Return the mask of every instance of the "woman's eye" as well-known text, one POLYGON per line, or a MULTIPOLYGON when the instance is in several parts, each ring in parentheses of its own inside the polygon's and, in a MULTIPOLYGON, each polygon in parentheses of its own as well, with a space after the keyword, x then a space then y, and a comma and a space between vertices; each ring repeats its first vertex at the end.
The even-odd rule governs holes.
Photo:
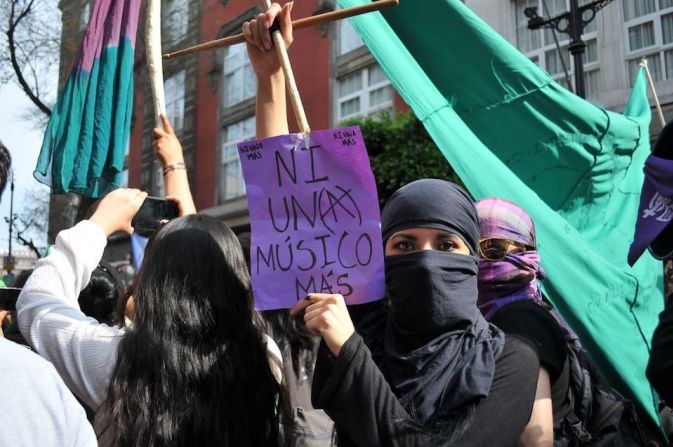
POLYGON ((454 242, 450 241, 442 241, 439 245, 438 250, 443 251, 451 251, 456 250, 457 246, 454 242))
POLYGON ((399 241, 395 246, 395 248, 400 250, 403 251, 410 251, 414 250, 414 244, 408 241, 399 241))

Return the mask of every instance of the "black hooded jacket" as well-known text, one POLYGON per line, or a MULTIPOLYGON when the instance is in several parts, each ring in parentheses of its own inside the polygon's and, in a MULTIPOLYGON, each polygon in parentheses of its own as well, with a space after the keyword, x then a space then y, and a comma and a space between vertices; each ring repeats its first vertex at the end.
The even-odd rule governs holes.
POLYGON ((652 341, 650 358, 647 370, 647 376, 650 382, 660 395, 667 405, 673 408, 673 295, 669 295, 665 309, 660 315, 659 320, 659 324, 655 330, 652 341))

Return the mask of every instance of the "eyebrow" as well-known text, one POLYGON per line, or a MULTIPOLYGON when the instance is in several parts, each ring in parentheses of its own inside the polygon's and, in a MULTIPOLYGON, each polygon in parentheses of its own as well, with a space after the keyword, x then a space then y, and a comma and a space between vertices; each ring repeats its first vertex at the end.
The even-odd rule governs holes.
POLYGON ((417 240, 417 238, 416 236, 412 234, 402 233, 397 233, 390 238, 392 239, 396 239, 398 238, 410 240, 417 240))

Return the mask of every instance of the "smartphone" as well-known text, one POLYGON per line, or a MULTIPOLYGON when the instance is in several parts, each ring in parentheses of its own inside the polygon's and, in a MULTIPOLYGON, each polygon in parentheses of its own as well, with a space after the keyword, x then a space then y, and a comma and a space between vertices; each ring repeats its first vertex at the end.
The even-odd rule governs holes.
POLYGON ((15 312, 16 310, 16 303, 22 288, 2 287, 0 289, 0 310, 3 310, 15 312))
POLYGON ((154 232, 164 223, 178 217, 179 213, 178 207, 176 203, 168 200, 147 196, 141 207, 132 220, 132 224, 134 231, 147 232, 154 232))

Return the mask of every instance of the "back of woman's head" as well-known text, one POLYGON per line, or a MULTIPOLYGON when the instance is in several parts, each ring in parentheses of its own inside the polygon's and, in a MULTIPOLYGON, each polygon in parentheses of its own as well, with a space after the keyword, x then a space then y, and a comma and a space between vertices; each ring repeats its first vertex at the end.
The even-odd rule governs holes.
POLYGON ((101 261, 92 274, 88 284, 79 294, 78 301, 80 308, 84 314, 95 319, 101 323, 112 325, 114 318, 114 311, 116 304, 123 292, 120 279, 112 265, 105 261, 101 261))
POLYGON ((267 361, 265 343, 261 330, 254 323, 248 275, 239 243, 231 230, 217 220, 206 216, 194 215, 176 219, 159 230, 148 243, 144 260, 133 290, 135 309, 132 327, 120 343, 117 362, 110 387, 108 405, 112 412, 115 443, 121 445, 272 445, 277 442, 278 420, 276 405, 279 389, 267 361))

